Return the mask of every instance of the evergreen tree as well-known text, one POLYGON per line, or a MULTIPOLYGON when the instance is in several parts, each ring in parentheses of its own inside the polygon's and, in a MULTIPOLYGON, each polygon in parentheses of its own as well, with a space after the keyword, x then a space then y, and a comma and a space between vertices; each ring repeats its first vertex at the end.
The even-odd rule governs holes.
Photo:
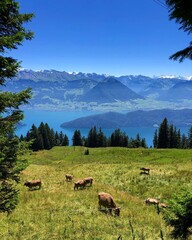
POLYGON ((169 128, 167 118, 164 118, 163 122, 160 124, 158 136, 158 148, 168 148, 169 146, 169 128))
POLYGON ((107 145, 107 139, 102 131, 102 129, 100 128, 98 133, 97 134, 97 147, 106 147, 107 145))
POLYGON ((32 143, 30 147, 33 151, 36 151, 44 149, 44 145, 43 141, 42 136, 39 132, 37 127, 33 124, 30 130, 27 134, 26 140, 28 141, 32 141, 32 143))
POLYGON ((136 149, 137 148, 141 146, 141 142, 140 135, 138 134, 136 135, 135 144, 136 149))
POLYGON ((57 131, 56 130, 54 138, 55 140, 55 146, 59 146, 61 144, 60 139, 60 137, 57 131))
POLYGON ((111 135, 111 146, 114 147, 120 146, 121 138, 121 133, 120 129, 116 129, 111 135))
POLYGON ((156 128, 154 135, 153 142, 154 149, 155 148, 159 147, 158 146, 158 132, 156 128))
POLYGON ((170 148, 174 148, 175 146, 175 136, 174 127, 172 123, 169 127, 169 142, 168 147, 170 148))
POLYGON ((182 149, 187 149, 188 147, 188 140, 185 134, 183 134, 181 138, 181 142, 180 145, 182 149))
POLYGON ((128 137, 125 132, 121 132, 120 129, 116 129, 111 135, 110 139, 109 143, 110 141, 110 146, 111 146, 118 147, 116 146, 123 147, 127 147, 128 145, 128 137))
POLYGON ((72 138, 73 146, 82 146, 82 139, 81 135, 80 130, 75 130, 74 134, 72 138))
POLYGON ((69 146, 69 140, 66 134, 64 134, 63 140, 61 144, 63 146, 69 146))
MULTIPOLYGON (((189 34, 191 34, 192 32, 192 4, 190 0, 166 0, 166 3, 168 7, 169 11, 169 16, 170 20, 171 20, 175 19, 177 23, 181 24, 179 29, 181 29, 189 34)), ((177 52, 170 57, 170 58, 174 60, 179 60, 181 63, 184 59, 189 58, 191 61, 192 59, 192 42, 190 42, 189 46, 184 49, 177 52)))
POLYGON ((59 136, 60 145, 62 145, 62 143, 64 139, 64 135, 62 131, 60 131, 59 136))
POLYGON ((95 127, 91 128, 88 134, 87 141, 87 145, 85 146, 90 147, 97 147, 98 146, 97 141, 97 133, 96 126, 93 126, 95 127))
POLYGON ((141 147, 146 148, 147 148, 146 140, 147 139, 143 138, 141 140, 141 147))
MULTIPOLYGON (((31 96, 31 89, 27 89, 18 93, 4 92, 0 92, 0 180, 2 181, 0 185, 0 212, 11 212, 16 207, 18 195, 18 191, 16 190, 14 180, 18 180, 18 175, 22 168, 17 166, 21 165, 18 153, 19 149, 19 140, 15 136, 15 127, 18 122, 23 119, 23 114, 19 107, 23 104, 26 104, 31 96)), ((30 40, 33 35, 31 31, 28 31, 22 26, 32 18, 33 14, 19 14, 19 3, 13 0, 0 1, 0 85, 4 85, 6 80, 15 77, 20 66, 20 62, 8 55, 10 51, 17 48, 25 40, 30 40)))
POLYGON ((170 202, 168 210, 164 212, 164 219, 167 225, 172 227, 173 231, 172 229, 171 235, 173 239, 180 239, 187 240, 192 234, 191 230, 192 226, 192 192, 187 190, 182 190, 179 194, 174 196, 174 197, 170 202))
POLYGON ((48 129, 47 123, 46 126, 42 121, 40 125, 38 128, 39 133, 42 137, 43 141, 44 149, 48 149, 47 150, 51 149, 50 136, 48 129))

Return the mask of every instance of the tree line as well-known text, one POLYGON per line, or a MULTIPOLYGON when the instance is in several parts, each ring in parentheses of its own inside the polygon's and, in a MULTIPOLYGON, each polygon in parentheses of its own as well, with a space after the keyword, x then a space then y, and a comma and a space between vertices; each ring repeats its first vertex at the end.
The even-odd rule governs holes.
MULTIPOLYGON (((81 130, 75 130, 72 139, 72 146, 83 146, 92 148, 101 147, 118 147, 139 148, 139 147, 148 148, 145 138, 141 138, 138 133, 135 138, 129 137, 126 133, 121 131, 118 127, 109 137, 106 137, 101 128, 94 126, 89 131, 87 137, 81 135, 81 130)), ((36 151, 45 149, 48 150, 55 146, 69 146, 69 140, 68 136, 61 131, 59 132, 55 131, 46 123, 41 122, 38 128, 33 124, 31 128, 27 133, 25 137, 21 135, 19 140, 28 142, 31 150, 36 151)), ((154 134, 153 143, 153 148, 178 148, 183 149, 192 148, 192 127, 190 128, 187 137, 185 134, 181 134, 180 129, 177 129, 173 124, 169 124, 166 117, 161 123, 159 128, 155 130, 154 134)))
POLYGON ((37 127, 33 124, 31 128, 27 133, 25 137, 22 135, 20 136, 20 140, 23 141, 29 142, 31 143, 29 147, 31 150, 36 151, 45 149, 48 150, 55 146, 68 146, 69 144, 69 140, 66 134, 65 135, 62 131, 58 133, 57 131, 55 132, 52 127, 51 129, 47 123, 45 123, 41 122, 39 126, 40 127, 37 127))
POLYGON ((154 148, 178 148, 183 149, 192 148, 192 127, 189 128, 188 135, 186 136, 185 134, 181 134, 180 129, 176 130, 178 129, 172 124, 169 124, 167 118, 164 118, 164 119, 160 125, 159 129, 155 131, 153 141, 154 148))
POLYGON ((119 129, 117 129, 108 137, 105 136, 101 128, 97 129, 95 125, 94 127, 93 126, 89 131, 87 137, 82 137, 81 134, 80 130, 76 130, 72 138, 72 145, 75 146, 96 147, 126 147, 135 148, 142 147, 147 148, 147 146, 145 138, 141 138, 139 134, 137 134, 136 138, 129 138, 127 134, 119 129))
MULTIPOLYGON (((87 137, 81 135, 80 130, 75 130, 72 139, 72 146, 98 147, 126 147, 135 148, 142 147, 147 148, 146 139, 142 138, 137 134, 136 138, 129 138, 125 132, 121 132, 121 130, 117 129, 112 133, 110 137, 106 137, 103 132, 101 128, 97 129, 94 125, 89 131, 87 137)), ((33 124, 31 128, 27 133, 25 137, 22 134, 20 137, 20 141, 25 141, 29 143, 31 150, 36 151, 46 149, 48 150, 55 146, 69 146, 69 140, 66 134, 61 131, 60 133, 56 132, 46 123, 41 122, 38 128, 33 124)))

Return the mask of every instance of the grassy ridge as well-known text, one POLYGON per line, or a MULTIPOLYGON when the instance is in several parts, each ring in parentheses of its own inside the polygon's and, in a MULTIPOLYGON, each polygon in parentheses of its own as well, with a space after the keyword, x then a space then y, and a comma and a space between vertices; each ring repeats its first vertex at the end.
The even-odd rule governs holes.
POLYGON ((20 202, 14 213, 7 217, 3 214, 0 215, 0 239, 5 240, 29 240, 33 239, 38 240, 44 240, 53 239, 58 240, 62 239, 115 240, 121 235, 123 240, 133 239, 133 233, 136 239, 144 239, 148 240, 160 239, 160 231, 162 231, 165 239, 169 239, 169 229, 164 225, 164 221, 161 214, 158 215, 155 206, 145 206, 144 200, 148 197, 155 197, 166 203, 171 198, 172 194, 178 192, 182 187, 192 187, 192 150, 165 150, 143 149, 111 148, 106 148, 90 149, 90 155, 84 155, 84 147, 56 147, 51 150, 34 153, 28 157, 30 165, 21 175, 22 180, 19 186, 20 190, 20 202), (105 213, 98 210, 98 198, 97 196, 99 191, 105 191, 110 193, 113 197, 118 206, 122 208, 120 217, 112 217, 105 213), (83 190, 73 191, 73 182, 65 182, 65 173, 69 173, 74 175, 74 181, 85 177, 92 176, 94 180, 93 186, 83 190), (41 190, 37 191, 29 191, 23 184, 25 180, 38 179, 42 180, 43 185, 41 190), (140 175, 139 167, 147 167, 151 168, 151 176, 140 175))

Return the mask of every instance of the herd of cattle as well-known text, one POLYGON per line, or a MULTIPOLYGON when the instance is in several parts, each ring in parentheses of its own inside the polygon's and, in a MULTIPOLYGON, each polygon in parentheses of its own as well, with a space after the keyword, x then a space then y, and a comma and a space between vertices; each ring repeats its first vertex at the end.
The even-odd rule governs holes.
MULTIPOLYGON (((116 203, 115 203, 113 198, 109 193, 101 192, 98 195, 98 203, 101 210, 101 206, 105 207, 109 212, 112 216, 112 211, 114 211, 114 214, 117 216, 121 215, 120 214, 120 210, 121 208, 116 206, 116 203)), ((88 177, 81 180, 74 182, 74 190, 78 190, 80 188, 84 188, 87 186, 92 186, 93 182, 93 178, 92 177, 88 177)), ((42 184, 41 180, 31 180, 33 181, 28 181, 24 183, 24 186, 28 187, 30 191, 31 190, 34 188, 36 188, 40 189, 42 184)), ((148 205, 156 205, 159 207, 165 208, 168 206, 164 203, 162 203, 158 200, 154 198, 147 198, 144 202, 148 205)), ((150 169, 148 168, 141 168, 139 169, 143 171, 139 174, 145 174, 149 175, 150 169)), ((73 179, 73 175, 69 174, 66 174, 65 177, 66 177, 66 181, 71 182, 73 179)))

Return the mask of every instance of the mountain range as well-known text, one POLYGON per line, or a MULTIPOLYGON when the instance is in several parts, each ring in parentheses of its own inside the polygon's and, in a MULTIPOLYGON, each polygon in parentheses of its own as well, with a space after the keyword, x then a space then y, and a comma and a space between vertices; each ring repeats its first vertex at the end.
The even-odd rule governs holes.
POLYGON ((94 126, 104 128, 114 128, 139 127, 158 127, 166 116, 167 120, 168 118, 169 124, 179 127, 184 126, 192 126, 192 109, 173 110, 167 109, 162 110, 142 111, 142 110, 130 112, 125 114, 113 112, 111 112, 100 114, 93 115, 76 119, 72 121, 66 122, 61 124, 61 127, 66 128, 90 128, 94 126))
POLYGON ((192 77, 188 80, 181 77, 149 77, 140 75, 136 76, 130 75, 117 77, 113 76, 108 76, 104 74, 88 73, 70 73, 53 70, 34 71, 32 70, 21 70, 16 77, 11 80, 7 79, 5 88, 1 86, 0 90, 5 91, 18 92, 28 87, 32 88, 33 97, 30 101, 30 105, 26 106, 26 108, 31 108, 49 110, 73 110, 77 109, 88 110, 111 111, 120 111, 124 110, 131 111, 142 109, 149 110, 170 108, 168 109, 176 109, 191 108, 192 104, 192 77))

